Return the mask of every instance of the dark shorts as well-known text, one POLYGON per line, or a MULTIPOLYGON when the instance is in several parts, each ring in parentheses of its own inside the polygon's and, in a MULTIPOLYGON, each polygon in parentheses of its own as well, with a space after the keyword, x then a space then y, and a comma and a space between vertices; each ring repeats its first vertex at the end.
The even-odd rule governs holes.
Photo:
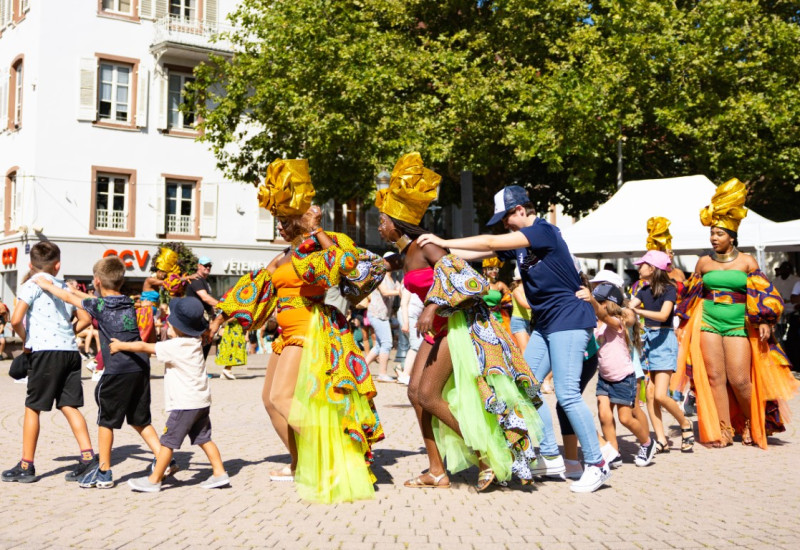
POLYGON ((29 354, 30 370, 28 375, 27 394, 25 406, 35 411, 51 411, 55 401, 56 408, 69 407, 80 408, 84 405, 81 377, 81 358, 78 351, 39 351, 29 354))
POLYGON ((150 406, 151 400, 149 372, 137 372, 139 373, 104 374, 97 384, 95 391, 95 399, 98 406, 98 415, 97 424, 105 428, 120 429, 125 419, 130 426, 146 426, 151 424, 150 406))
POLYGON ((598 376, 596 395, 609 397, 610 403, 633 407, 636 397, 636 375, 632 373, 622 380, 615 382, 610 382, 598 376))
POLYGON ((209 413, 211 407, 206 407, 201 409, 181 410, 177 410, 171 411, 166 423, 163 434, 160 440, 162 445, 171 449, 179 449, 183 441, 188 434, 191 444, 201 445, 211 441, 211 423, 209 413))

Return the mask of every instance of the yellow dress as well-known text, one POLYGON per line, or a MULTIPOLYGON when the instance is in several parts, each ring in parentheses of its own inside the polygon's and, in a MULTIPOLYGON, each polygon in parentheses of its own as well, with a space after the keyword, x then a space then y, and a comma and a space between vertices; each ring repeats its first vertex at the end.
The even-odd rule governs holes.
POLYGON ((219 308, 251 330, 259 328, 277 307, 277 321, 283 332, 273 344, 273 351, 279 354, 286 345, 302 346, 303 350, 289 421, 296 433, 298 461, 295 477, 298 492, 303 499, 325 503, 374 498, 374 477, 370 468, 373 458, 371 446, 385 436, 372 400, 377 393, 361 351, 357 348, 344 315, 324 304, 324 291, 357 270, 359 252, 347 236, 329 232, 336 245, 323 251, 315 239, 310 239, 292 251, 291 261, 277 268, 273 274, 264 269, 244 275, 223 298, 219 308))

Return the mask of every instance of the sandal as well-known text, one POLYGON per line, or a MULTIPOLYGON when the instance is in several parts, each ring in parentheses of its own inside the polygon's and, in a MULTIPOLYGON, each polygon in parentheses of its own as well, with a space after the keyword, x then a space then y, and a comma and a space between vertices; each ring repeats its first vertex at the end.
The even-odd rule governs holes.
POLYGON ((482 492, 486 490, 492 483, 495 479, 495 474, 491 468, 486 468, 480 472, 475 488, 478 492, 482 492))
POLYGON ((666 442, 656 441, 656 454, 666 454, 670 452, 670 448, 669 441, 666 442))
POLYGON ((294 473, 289 466, 285 466, 285 467, 279 470, 272 470, 269 472, 270 480, 277 482, 294 482, 294 473))
POLYGON ((446 476, 446 472, 436 476, 428 472, 418 476, 414 479, 408 480, 404 483, 404 487, 409 488, 424 488, 441 489, 450 488, 451 484, 448 478, 446 484, 439 484, 446 476), (433 481, 432 483, 428 483, 422 480, 424 476, 429 476, 433 481))
POLYGON ((752 438, 750 427, 750 421, 746 419, 745 423, 744 428, 742 432, 742 444, 746 446, 751 446, 755 444, 752 438))
POLYGON ((681 452, 687 453, 692 452, 695 441, 694 433, 692 426, 687 428, 681 428, 681 452))

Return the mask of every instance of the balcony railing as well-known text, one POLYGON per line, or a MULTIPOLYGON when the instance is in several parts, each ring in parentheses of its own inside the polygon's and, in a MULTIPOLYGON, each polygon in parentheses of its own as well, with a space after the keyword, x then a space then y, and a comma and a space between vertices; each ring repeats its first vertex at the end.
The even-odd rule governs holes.
POLYGON ((124 211, 111 210, 113 211, 97 209, 96 212, 96 228, 104 230, 115 230, 124 231, 126 228, 126 217, 124 211))
POLYGON ((187 19, 180 16, 168 15, 156 21, 153 41, 152 45, 153 49, 167 48, 169 45, 222 52, 232 52, 232 48, 229 42, 218 37, 219 33, 231 30, 230 26, 213 23, 207 23, 203 21, 187 19))
POLYGON ((167 215, 167 232, 172 233, 178 233, 189 234, 193 233, 192 220, 192 216, 182 215, 171 215, 167 215))

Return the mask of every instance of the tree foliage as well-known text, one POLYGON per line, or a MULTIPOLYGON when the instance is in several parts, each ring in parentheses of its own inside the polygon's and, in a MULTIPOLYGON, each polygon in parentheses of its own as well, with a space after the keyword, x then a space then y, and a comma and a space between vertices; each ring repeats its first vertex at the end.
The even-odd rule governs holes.
POLYGON ((425 160, 446 176, 445 197, 454 197, 460 170, 474 171, 479 204, 505 184, 527 185, 539 206, 560 202, 570 212, 586 211, 615 190, 618 139, 623 142, 625 180, 704 173, 717 183, 734 176, 750 184, 752 207, 775 220, 800 216, 800 202, 792 198, 800 177, 800 14, 796 2, 740 0, 601 0, 596 2, 533 0, 243 0, 230 19, 237 30, 228 35, 237 52, 230 62, 220 58, 198 68, 192 92, 203 131, 227 177, 256 183, 271 160, 281 156, 309 158, 315 185, 321 198, 366 199, 373 190, 373 176, 405 152, 419 150, 425 160))

